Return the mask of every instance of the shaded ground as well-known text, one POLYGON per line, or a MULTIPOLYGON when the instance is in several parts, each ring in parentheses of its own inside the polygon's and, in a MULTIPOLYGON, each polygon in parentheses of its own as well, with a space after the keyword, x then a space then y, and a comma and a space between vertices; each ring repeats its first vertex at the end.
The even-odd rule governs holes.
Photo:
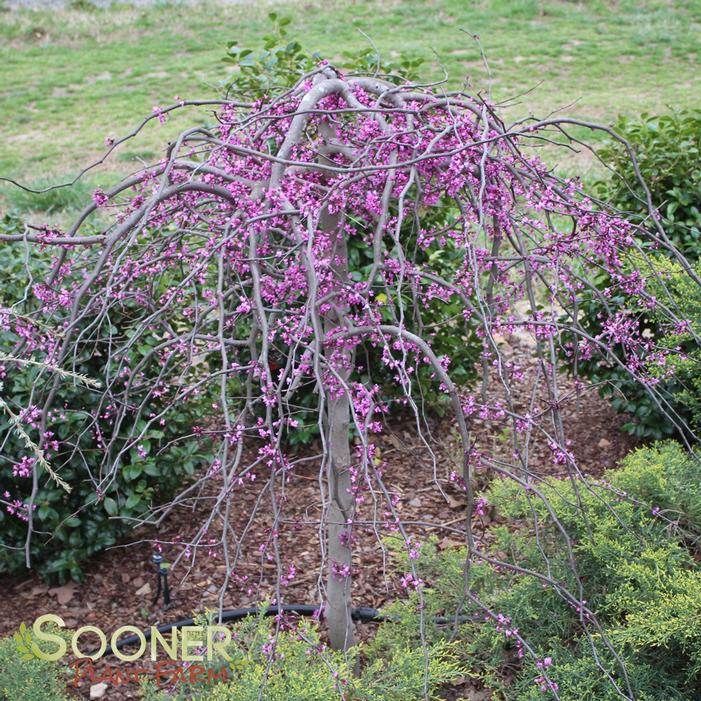
MULTIPOLYGON (((126 623, 142 628, 190 617, 193 613, 218 607, 219 586, 226 568, 216 550, 200 556, 186 564, 185 560, 169 574, 174 601, 167 611, 152 603, 156 582, 151 561, 154 539, 163 542, 164 559, 173 560, 184 548, 173 543, 188 542, 205 516, 205 506, 201 503, 190 510, 174 513, 157 533, 154 528, 142 528, 134 533, 133 544, 109 550, 86 564, 84 583, 51 588, 34 576, 0 579, 0 635, 10 635, 23 621, 29 624, 40 614, 52 612, 63 617, 69 629, 92 623, 109 633, 126 623)), ((437 421, 430 427, 438 450, 434 464, 410 422, 395 421, 378 442, 385 463, 384 480, 397 500, 397 507, 408 532, 424 540, 428 534, 438 536, 440 548, 460 544, 461 536, 453 531, 463 520, 463 497, 448 476, 457 467, 459 452, 456 435, 447 421, 437 421)), ((281 559, 285 571, 289 562, 296 566, 296 574, 282 591, 286 603, 319 603, 319 521, 318 463, 309 461, 296 469, 286 489, 285 518, 278 527, 281 559)), ((569 398, 562 410, 574 454, 582 471, 595 477, 622 458, 634 446, 634 440, 619 431, 624 420, 592 391, 569 398)), ((274 594, 277 566, 258 551, 258 545, 268 539, 272 525, 265 502, 248 535, 224 600, 224 608, 248 607, 274 594)), ((358 538, 353 588, 356 605, 378 607, 402 594, 398 574, 388 571, 386 560, 371 527, 358 538)), ((236 532, 240 532, 261 493, 262 484, 252 483, 234 494, 231 522, 236 532)), ((478 447, 491 455, 508 455, 508 437, 477 421, 473 428, 478 447)), ((536 439, 531 446, 532 467, 537 475, 555 474, 563 468, 554 464, 545 441, 536 439)), ((106 699, 138 698, 135 685, 109 689, 106 699)), ((504 351, 533 366, 529 348, 505 345, 504 351)), ((479 538, 490 521, 489 512, 474 523, 479 538)), ((363 505, 359 519, 372 517, 372 504, 363 505)), ((572 382, 563 381, 563 397, 572 393, 572 382)), ((483 486, 492 475, 480 473, 477 486, 483 486)), ((90 685, 82 681, 81 693, 87 696, 90 685)), ((524 401, 529 397, 528 387, 523 387, 524 401)), ((384 510, 377 515, 381 524, 384 510)))

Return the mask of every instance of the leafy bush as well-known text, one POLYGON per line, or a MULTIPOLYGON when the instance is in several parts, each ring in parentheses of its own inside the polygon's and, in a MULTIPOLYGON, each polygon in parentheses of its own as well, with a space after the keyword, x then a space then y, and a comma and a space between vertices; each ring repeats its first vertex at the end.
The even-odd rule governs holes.
MULTIPOLYGON (((60 407, 60 428, 50 441, 58 441, 49 463, 73 489, 69 494, 44 472, 40 472, 33 521, 34 533, 31 545, 32 564, 45 576, 60 581, 81 576, 80 562, 114 543, 127 531, 128 523, 124 519, 141 517, 153 503, 170 497, 204 460, 205 443, 178 442, 179 437, 191 433, 192 425, 202 417, 192 415, 193 405, 169 410, 167 424, 162 426, 147 416, 129 413, 117 432, 107 407, 100 406, 98 393, 70 379, 61 379, 55 406, 60 407), (112 450, 115 454, 125 447, 124 438, 130 420, 142 431, 139 442, 124 455, 119 465, 112 465, 103 447, 114 439, 112 450), (114 480, 108 484, 106 470, 116 469, 114 480)), ((31 467, 34 456, 17 433, 7 412, 0 410, 0 478, 2 547, 0 551, 0 572, 12 572, 24 568, 24 548, 27 532, 25 503, 31 490, 31 467)), ((40 406, 55 377, 39 366, 13 366, 12 362, 2 361, 1 396, 16 416, 23 407, 40 406)), ((26 264, 7 247, 0 246, 0 309, 23 299, 28 278, 26 264)), ((100 348, 85 346, 76 361, 76 371, 89 378, 103 378, 111 369, 104 366, 100 348)), ((48 261, 34 255, 28 263, 34 283, 41 282, 48 268, 48 261)), ((126 366, 134 368, 157 342, 154 336, 151 342, 132 348, 126 366)), ((0 326, 0 351, 11 356, 13 347, 22 340, 0 326)), ((115 341, 129 330, 129 318, 113 319, 115 341)), ((27 416, 22 426, 37 443, 39 426, 27 416)), ((0 225, 6 230, 20 230, 20 220, 8 215, 0 225)), ((15 312, 29 313, 33 305, 31 286, 25 304, 15 308, 15 312)), ((149 410, 156 413, 160 407, 151 404, 149 410)))
MULTIPOLYGON (((613 657, 605 648, 597 649, 598 665, 592 654, 592 649, 588 642, 580 642, 573 650, 564 646, 551 649, 558 668, 553 668, 552 676, 557 678, 559 698, 563 701, 581 701, 585 700, 608 701, 620 701, 623 697, 608 677, 607 673, 623 690, 627 690, 621 678, 620 670, 613 657)), ((681 680, 667 675, 660 675, 656 665, 638 660, 633 654, 625 658, 626 670, 637 701, 690 701, 692 697, 685 694, 681 689, 681 680)), ((541 673, 535 665, 529 665, 516 682, 509 697, 521 701, 542 701, 547 697, 533 680, 541 673)))
POLYGON ((692 541, 701 534, 701 483, 698 478, 701 471, 698 465, 678 443, 671 441, 665 441, 631 453, 626 459, 623 469, 614 473, 616 486, 645 504, 650 505, 668 523, 671 530, 685 540, 692 541))
MULTIPOLYGON (((271 619, 260 617, 246 619, 237 624, 232 642, 226 650, 232 662, 215 661, 211 664, 219 672, 223 663, 229 666, 228 681, 196 690, 182 690, 176 698, 194 701, 258 701, 259 697, 271 701, 325 701, 340 697, 339 690, 348 701, 418 701, 424 698, 425 673, 430 698, 434 698, 438 688, 462 676, 465 672, 457 660, 456 645, 445 641, 438 641, 424 650, 418 646, 397 645, 387 654, 375 643, 353 647, 345 653, 331 650, 321 642, 316 624, 310 620, 284 621, 275 637, 271 619)), ((146 684, 145 697, 146 701, 164 701, 170 697, 146 684)), ((384 623, 379 626, 380 633, 385 627, 394 627, 395 623, 384 623)))
MULTIPOLYGON (((234 66, 234 71, 225 82, 224 89, 227 95, 243 95, 248 101, 253 97, 270 96, 287 90, 303 76, 316 68, 323 59, 320 51, 310 51, 304 48, 300 42, 289 37, 288 32, 291 19, 272 11, 268 16, 271 24, 270 32, 263 37, 263 46, 258 49, 240 46, 237 39, 229 43, 227 54, 223 57, 223 61, 234 66)), ((417 70, 425 62, 421 57, 401 52, 394 61, 386 60, 372 48, 368 47, 356 52, 345 52, 341 61, 335 64, 353 73, 374 74, 399 84, 417 77, 417 70)))
MULTIPOLYGON (((651 192, 653 204, 658 208, 661 222, 671 242, 692 261, 701 257, 701 110, 687 110, 660 116, 643 115, 638 118, 621 117, 615 125, 616 130, 629 141, 635 153, 641 173, 651 192)), ((666 399, 661 407, 640 384, 615 362, 607 364, 579 357, 574 350, 573 337, 564 338, 566 347, 562 355, 577 372, 599 386, 601 394, 609 399, 616 410, 633 417, 623 428, 633 435, 658 439, 674 435, 689 418, 689 396, 681 397, 684 382, 690 381, 697 397, 701 380, 694 377, 699 371, 691 371, 681 383, 678 379, 664 380, 657 389, 666 399)), ((612 141, 599 151, 602 159, 613 167, 617 174, 595 184, 595 191, 601 199, 626 212, 630 218, 643 226, 650 225, 645 193, 639 182, 626 150, 620 143, 612 141)), ((657 339, 662 333, 652 313, 628 307, 625 297, 620 294, 609 295, 610 279, 602 271, 595 280, 597 291, 582 295, 579 305, 582 328, 592 337, 600 333, 602 320, 608 318, 604 305, 615 310, 627 310, 652 339, 657 339)), ((682 318, 690 311, 682 296, 680 300, 682 318)), ((669 253, 662 247, 659 266, 666 266, 662 252, 669 253)))
MULTIPOLYGON (((470 571, 471 592, 492 612, 509 616, 509 625, 500 627, 492 620, 485 620, 483 610, 470 600, 460 602, 464 578, 465 549, 439 551, 433 544, 424 545, 418 564, 425 602, 424 617, 427 639, 432 642, 450 637, 453 628, 430 623, 430 616, 440 614, 450 619, 461 602, 460 614, 475 617, 460 626, 458 638, 465 665, 479 675, 484 685, 515 701, 543 698, 538 663, 550 657, 549 678, 559 685, 558 695, 563 701, 604 700, 622 698, 599 665, 621 686, 624 680, 621 667, 606 644, 607 639, 623 661, 635 699, 693 701, 701 692, 701 637, 696 623, 701 615, 701 572, 696 534, 701 532, 701 490, 693 486, 701 482, 701 466, 672 441, 632 452, 620 471, 608 472, 600 483, 576 488, 570 481, 551 478, 537 485, 561 525, 571 537, 573 553, 589 610, 595 611, 602 633, 591 626, 587 637, 575 605, 538 578, 477 562, 470 571), (515 636, 505 634, 505 628, 517 629, 535 653, 520 656, 515 636)), ((489 501, 511 526, 492 527, 488 554, 495 559, 508 560, 528 571, 541 572, 546 562, 550 578, 577 593, 577 581, 569 564, 565 542, 543 501, 533 493, 526 493, 511 480, 497 480, 486 494, 489 501)), ((390 609, 403 623, 379 633, 376 643, 386 649, 419 641, 419 595, 413 592, 409 602, 394 603, 390 609)))
MULTIPOLYGON (((680 322, 677 329, 664 323, 659 306, 647 311, 629 310, 638 320, 658 349, 670 349, 674 351, 664 365, 658 365, 655 355, 640 358, 641 365, 658 377, 658 383, 654 386, 655 398, 618 365, 591 361, 579 361, 578 370, 593 382, 601 383, 601 393, 611 398, 612 405, 619 411, 630 414, 634 420, 624 426, 626 430, 637 436, 659 438, 701 429, 701 358, 694 335, 701 335, 701 289, 682 268, 679 263, 661 255, 654 258, 652 271, 648 269, 650 293, 675 312, 680 322)), ((597 332, 591 318, 598 318, 597 302, 591 299, 583 303, 582 308, 585 312, 585 328, 591 333, 597 332)), ((608 302, 625 309, 626 301, 621 298, 612 298, 608 302)), ((701 271, 701 263, 695 262, 692 266, 697 276, 701 271)))
MULTIPOLYGON (((631 143, 642 175, 651 193, 653 203, 658 209, 665 231, 675 246, 689 257, 695 259, 701 257, 701 109, 674 112, 659 116, 643 114, 638 118, 620 117, 614 126, 615 130, 631 143)), ((645 194, 636 176, 633 165, 624 147, 617 142, 611 142, 599 152, 603 160, 613 167, 618 176, 601 182, 597 186, 599 195, 641 223, 649 218, 645 194)))
MULTIPOLYGON (((562 334, 559 355, 571 372, 579 378, 585 378, 597 387, 600 395, 608 400, 616 411, 631 418, 623 424, 623 430, 633 436, 658 440, 678 435, 689 422, 689 413, 680 400, 679 393, 681 389, 680 378, 676 376, 662 379, 652 390, 635 378, 621 364, 629 360, 621 346, 612 346, 609 360, 593 359, 579 352, 579 339, 570 333, 562 334)), ((602 273, 592 278, 598 289, 597 293, 583 292, 578 302, 579 321, 582 331, 594 338, 601 334, 603 321, 607 318, 601 291, 610 290, 608 277, 602 273)), ((613 293, 607 296, 605 303, 611 309, 624 311, 635 319, 641 330, 653 341, 659 342, 663 333, 655 322, 654 313, 648 310, 628 308, 625 295, 613 293)), ((645 358, 639 357, 638 361, 644 364, 645 358)))
POLYGON ((0 701, 17 701, 23 699, 34 701, 69 701, 66 692, 66 674, 58 664, 36 658, 24 659, 18 650, 16 643, 13 639, 0 639, 0 701))
MULTIPOLYGON (((701 428, 701 357, 696 340, 701 332, 701 287, 693 281, 677 262, 660 258, 656 265, 656 276, 651 287, 651 292, 674 308, 681 321, 680 328, 663 330, 658 326, 659 345, 678 351, 670 359, 674 374, 674 404, 679 414, 683 416, 693 431, 698 432, 701 428)), ((701 262, 696 262, 693 267, 697 276, 701 272, 701 262)), ((657 320, 658 315, 653 312, 653 319, 657 320)))

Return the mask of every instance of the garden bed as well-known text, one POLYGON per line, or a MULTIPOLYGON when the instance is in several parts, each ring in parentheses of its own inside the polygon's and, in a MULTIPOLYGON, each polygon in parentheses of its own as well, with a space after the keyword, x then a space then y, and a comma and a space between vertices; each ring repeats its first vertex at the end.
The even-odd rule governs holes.
MULTIPOLYGON (((85 562, 83 582, 52 587, 35 576, 20 578, 3 577, 2 587, 6 594, 0 601, 0 635, 10 635, 23 622, 29 624, 43 613, 59 614, 70 628, 96 624, 108 633, 127 623, 143 628, 164 624, 219 607, 219 587, 226 569, 217 550, 198 555, 194 561, 182 560, 169 576, 173 604, 166 610, 153 603, 156 581, 151 560, 155 542, 161 543, 165 560, 174 560, 193 537, 206 512, 206 504, 190 509, 182 507, 171 514, 159 529, 142 527, 125 543, 85 562)), ((397 506, 407 531, 424 539, 429 535, 437 536, 441 549, 465 542, 455 531, 463 519, 464 501, 449 476, 460 450, 448 421, 431 420, 431 430, 438 446, 436 482, 430 479, 434 468, 429 454, 422 445, 411 422, 395 418, 378 441, 385 463, 385 479, 399 499, 397 506)), ((296 574, 283 589, 284 603, 318 603, 319 554, 318 469, 316 462, 303 462, 287 486, 286 519, 280 530, 281 561, 295 565, 296 574)), ((616 464, 637 442, 620 430, 625 420, 591 389, 583 390, 564 376, 561 385, 563 400, 562 411, 578 466, 584 474, 596 476, 616 464)), ((275 595, 276 564, 264 562, 258 547, 269 537, 272 509, 263 509, 246 539, 241 558, 224 598, 224 609, 253 606, 275 595)), ((387 570, 387 562, 370 528, 355 547, 354 604, 378 608, 404 594, 398 578, 387 570)), ((232 525, 237 533, 243 528, 254 502, 260 497, 261 483, 254 481, 233 496, 232 525)), ((562 475, 562 466, 555 465, 546 442, 535 440, 531 448, 532 464, 538 476, 562 475)), ((491 449, 493 456, 508 451, 508 441, 477 418, 473 433, 479 447, 491 449)), ((532 348, 518 339, 503 340, 502 350, 532 368, 536 362, 532 348)), ((134 684, 109 688, 107 698, 119 701, 138 697, 138 688, 134 684)), ((476 538, 488 539, 493 514, 489 508, 476 522, 476 538)), ((108 657, 96 665, 96 671, 107 665, 124 667, 124 663, 108 657)), ((87 699, 90 684, 83 680, 77 689, 87 699)), ((483 474, 477 477, 480 488, 486 487, 491 475, 483 474)), ((524 385, 523 403, 530 400, 531 388, 524 385)), ((372 625, 362 627, 361 637, 371 634, 372 625)), ((316 454, 316 446, 310 445, 307 452, 316 454)), ((490 392, 499 395, 496 384, 490 392)))

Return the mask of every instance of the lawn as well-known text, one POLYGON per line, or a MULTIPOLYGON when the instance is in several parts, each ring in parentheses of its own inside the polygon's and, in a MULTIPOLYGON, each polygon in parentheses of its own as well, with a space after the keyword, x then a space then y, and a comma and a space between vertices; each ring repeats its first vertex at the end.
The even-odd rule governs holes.
MULTIPOLYGON (((416 52, 426 58, 426 77, 437 78, 446 70, 454 86, 466 80, 470 90, 491 90, 494 101, 513 99, 505 108, 507 116, 544 115, 556 110, 609 123, 618 113, 660 112, 672 107, 697 105, 701 86, 701 4, 696 0, 621 0, 608 3, 543 0, 459 0, 319 1, 186 6, 160 3, 145 9, 116 4, 109 10, 95 9, 87 0, 79 0, 63 11, 0 11, 0 120, 5 134, 0 147, 0 174, 26 182, 43 184, 66 178, 101 153, 106 138, 121 136, 152 111, 153 106, 171 103, 175 95, 190 99, 214 97, 229 69, 221 60, 230 41, 255 48, 270 25, 266 15, 273 8, 293 19, 289 35, 332 59, 343 50, 360 48, 370 41, 391 58, 399 51, 416 52), (478 34, 490 67, 487 73, 473 35, 478 34)), ((207 113, 183 115, 163 126, 156 124, 117 151, 109 162, 93 175, 89 186, 110 180, 159 155, 161 146, 190 121, 207 119, 207 113)), ((10 203, 31 209, 31 200, 12 197, 10 203)), ((586 160, 573 163, 574 169, 587 170, 586 160)))

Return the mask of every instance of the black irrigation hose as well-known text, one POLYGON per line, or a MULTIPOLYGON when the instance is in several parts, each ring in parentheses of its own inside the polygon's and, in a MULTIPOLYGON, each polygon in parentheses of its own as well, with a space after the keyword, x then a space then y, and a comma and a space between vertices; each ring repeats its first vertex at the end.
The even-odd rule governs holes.
MULTIPOLYGON (((272 616, 282 613, 294 613, 304 616, 311 616, 318 615, 319 606, 307 604, 294 604, 290 605, 273 605, 266 608, 263 615, 272 616)), ((356 607, 351 610, 351 616, 354 621, 366 623, 371 622, 389 622, 397 619, 380 614, 377 609, 369 607, 356 607)), ((240 620, 249 616, 260 614, 260 608, 252 607, 224 611, 218 622, 222 623, 240 620)), ((157 627, 157 631, 164 634, 176 629, 197 624, 194 619, 190 618, 166 624, 157 627)), ((142 636, 134 635, 118 641, 115 647, 118 651, 122 648, 141 642, 142 636)), ((433 617, 432 621, 437 624, 449 624, 455 621, 455 617, 433 617)), ((481 616, 458 616, 458 622, 468 622, 480 620, 481 616)), ((142 633, 144 640, 149 641, 151 637, 151 628, 142 633)), ((106 649, 104 656, 113 655, 114 650, 110 644, 106 649)), ((88 653, 92 655, 96 653, 88 653)))
MULTIPOLYGON (((319 606, 306 604, 295 604, 291 605, 270 605, 264 612, 264 616, 273 616, 281 613, 296 613, 303 616, 313 616, 318 614, 319 606)), ((259 614, 261 609, 254 607, 249 608, 242 608, 224 611, 217 621, 222 623, 240 620, 249 616, 259 614)), ((351 615, 353 620, 357 621, 366 622, 387 620, 386 617, 380 615, 376 609, 367 607, 352 608, 351 615)), ((190 618, 166 624, 157 627, 158 632, 164 634, 168 633, 172 630, 188 626, 197 625, 194 619, 190 618)), ((118 641, 115 647, 119 650, 123 648, 140 642, 141 636, 133 635, 118 641)), ((151 637, 151 629, 143 631, 143 636, 148 642, 151 637)), ((115 654, 111 644, 105 651, 105 656, 115 654)))

